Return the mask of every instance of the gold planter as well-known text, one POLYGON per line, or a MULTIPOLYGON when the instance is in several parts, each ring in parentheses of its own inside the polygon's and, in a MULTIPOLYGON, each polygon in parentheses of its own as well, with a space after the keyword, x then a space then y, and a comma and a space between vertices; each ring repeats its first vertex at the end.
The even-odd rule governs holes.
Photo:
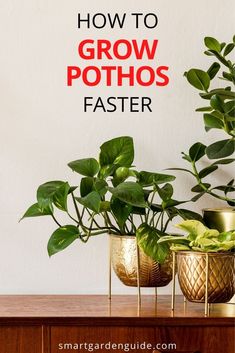
POLYGON ((203 211, 203 215, 205 223, 209 228, 213 228, 216 229, 221 232, 228 231, 235 229, 235 208, 227 208, 223 209, 204 209, 203 211))
MULTIPOLYGON (((111 239, 111 258, 113 270, 121 281, 123 283, 128 286, 137 286, 137 258, 136 237, 134 236, 110 235, 111 239)), ((162 265, 156 262, 149 257, 139 248, 140 279, 140 287, 162 287, 167 285, 172 279, 172 255, 162 265)))
MULTIPOLYGON (((177 254, 177 264, 178 276, 180 287, 185 297, 192 302, 205 302, 206 286, 206 253, 186 251, 179 251, 177 254)), ((235 282, 234 253, 208 253, 208 303, 224 303, 229 301, 233 296, 235 292, 235 282)))

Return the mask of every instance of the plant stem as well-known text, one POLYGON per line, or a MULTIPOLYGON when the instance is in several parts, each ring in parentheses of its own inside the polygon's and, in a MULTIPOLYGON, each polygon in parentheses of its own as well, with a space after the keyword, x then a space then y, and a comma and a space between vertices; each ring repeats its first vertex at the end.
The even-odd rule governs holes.
POLYGON ((61 225, 56 219, 54 215, 53 214, 51 215, 56 224, 60 227, 61 227, 61 225))
POLYGON ((190 164, 192 164, 192 166, 195 176, 197 180, 198 184, 205 192, 206 193, 218 199, 228 202, 234 202, 234 200, 230 198, 222 196, 219 195, 215 193, 206 187, 199 176, 196 166, 195 162, 194 161, 190 164))

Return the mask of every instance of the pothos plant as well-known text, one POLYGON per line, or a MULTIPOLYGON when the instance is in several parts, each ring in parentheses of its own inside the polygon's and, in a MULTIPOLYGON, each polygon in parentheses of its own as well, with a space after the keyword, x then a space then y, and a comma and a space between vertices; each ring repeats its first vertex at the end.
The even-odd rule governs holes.
POLYGON ((174 189, 171 183, 176 178, 171 175, 145 171, 138 171, 133 167, 134 155, 134 148, 133 139, 127 136, 123 136, 107 141, 101 145, 98 159, 92 158, 81 159, 70 162, 68 166, 82 177, 78 186, 70 186, 67 181, 50 181, 40 185, 37 191, 37 202, 28 209, 22 218, 42 216, 50 216, 55 221, 57 228, 51 236, 48 242, 49 257, 63 250, 78 239, 86 243, 90 237, 106 233, 112 233, 118 235, 136 235, 138 243, 145 253, 162 264, 169 252, 169 246, 165 244, 158 244, 157 240, 162 236, 167 234, 167 228, 172 219, 178 216, 184 219, 197 219, 201 220, 201 216, 194 212, 180 207, 185 201, 178 201, 173 198, 174 189), (56 210, 60 210, 68 216, 69 224, 62 224, 58 218, 56 210))
POLYGON ((165 236, 158 240, 158 244, 169 244, 172 251, 183 251, 208 252, 221 252, 234 251, 235 247, 235 230, 220 233, 217 229, 209 229, 203 224, 199 221, 195 220, 189 220, 185 221, 175 226, 182 231, 184 231, 188 234, 185 236, 165 236))
POLYGON ((217 39, 207 36, 204 40, 206 48, 205 54, 216 59, 212 64, 207 71, 193 68, 184 74, 191 85, 200 91, 199 95, 207 103, 206 106, 196 109, 197 112, 202 112, 204 121, 205 129, 208 133, 211 129, 220 129, 227 135, 226 139, 220 140, 213 143, 208 146, 200 142, 193 144, 188 153, 183 153, 183 157, 190 165, 189 169, 175 168, 189 173, 196 179, 196 184, 191 190, 197 193, 196 197, 192 199, 195 201, 205 194, 207 194, 227 202, 230 206, 235 206, 235 200, 231 193, 235 191, 234 179, 230 180, 224 185, 218 185, 212 186, 205 178, 223 166, 234 162, 235 140, 235 94, 234 90, 235 78, 235 63, 229 59, 229 54, 234 50, 235 44, 235 35, 231 43, 220 43, 217 39), (217 88, 210 89, 213 81, 219 74, 218 78, 225 83, 217 88), (201 160, 207 161, 208 165, 201 169, 199 165, 201 160))

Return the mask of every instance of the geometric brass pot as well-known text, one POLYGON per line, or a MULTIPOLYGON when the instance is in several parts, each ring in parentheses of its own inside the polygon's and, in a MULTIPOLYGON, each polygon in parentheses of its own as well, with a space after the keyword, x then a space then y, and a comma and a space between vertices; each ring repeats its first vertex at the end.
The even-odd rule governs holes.
MULTIPOLYGON (((206 284, 206 253, 190 251, 180 251, 176 253, 177 259, 178 280, 182 291, 187 300, 193 302, 205 302, 206 284)), ((226 303, 232 298, 235 293, 235 273, 234 260, 235 258, 234 253, 212 253, 208 253, 208 303, 226 303)))
MULTIPOLYGON (((117 276, 121 281, 124 285, 137 287, 137 265, 138 261, 137 257, 136 240, 136 236, 114 235, 110 235, 111 244, 111 257, 112 265, 113 269, 117 276)), ((172 278, 172 255, 163 263, 165 264, 160 264, 152 259, 148 256, 139 248, 139 271, 140 287, 161 287, 165 286, 171 282, 172 278)))
POLYGON ((235 209, 233 208, 226 208, 222 209, 204 209, 203 212, 203 217, 206 225, 210 228, 216 229, 220 232, 229 231, 235 229, 235 209))

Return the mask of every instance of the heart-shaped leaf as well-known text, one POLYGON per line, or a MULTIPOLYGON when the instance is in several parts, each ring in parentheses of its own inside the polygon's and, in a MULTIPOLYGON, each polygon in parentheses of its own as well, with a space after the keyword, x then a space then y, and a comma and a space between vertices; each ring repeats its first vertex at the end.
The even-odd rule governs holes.
POLYGON ((51 257, 53 255, 65 249, 66 248, 76 240, 79 236, 79 232, 78 228, 72 225, 67 225, 57 229, 51 236, 48 242, 48 246, 47 247, 49 256, 51 257))

